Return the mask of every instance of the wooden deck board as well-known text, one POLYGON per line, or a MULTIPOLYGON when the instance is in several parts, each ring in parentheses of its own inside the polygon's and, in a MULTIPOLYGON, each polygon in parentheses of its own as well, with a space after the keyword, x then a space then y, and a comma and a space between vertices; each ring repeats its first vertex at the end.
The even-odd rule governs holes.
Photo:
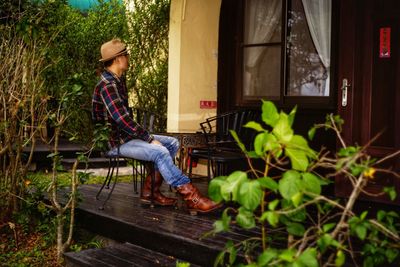
MULTIPOLYGON (((89 190, 81 188, 81 194, 85 195, 86 200, 81 204, 81 208, 91 210, 95 213, 101 215, 115 217, 128 223, 144 227, 152 225, 152 229, 169 232, 173 234, 178 234, 188 238, 200 238, 206 232, 212 230, 214 221, 219 218, 221 212, 215 212, 209 215, 204 215, 194 216, 190 216, 181 202, 178 205, 179 210, 175 210, 170 207, 156 207, 152 209, 139 203, 138 196, 133 195, 133 187, 129 184, 117 184, 109 202, 107 203, 104 211, 98 209, 102 202, 94 200, 98 187, 93 187, 89 190), (195 228, 191 232, 186 234, 181 231, 181 229, 195 228), (88 201, 91 197, 94 201, 88 201)), ((236 232, 229 234, 229 239, 235 236, 240 240, 252 233, 259 232, 258 227, 251 231, 247 231, 238 228, 236 232)), ((164 190, 165 195, 173 196, 176 194, 164 190)), ((105 198, 104 194, 101 198, 105 198)))
MULTIPOLYGON (((235 242, 241 241, 260 233, 260 229, 245 230, 238 227, 232 227, 232 232, 219 234, 204 238, 204 234, 212 230, 214 221, 220 218, 223 209, 206 215, 191 216, 186 209, 184 204, 180 199, 177 210, 171 207, 158 207, 152 208, 142 205, 139 200, 139 195, 134 193, 132 184, 118 183, 110 199, 103 210, 98 209, 102 202, 94 199, 100 185, 83 185, 78 188, 82 199, 78 207, 78 223, 80 218, 83 226, 89 229, 119 241, 132 243, 170 255, 177 249, 183 260, 189 260, 200 265, 207 265, 212 264, 218 252, 222 250, 229 239, 235 242)), ((204 180, 194 181, 202 192, 206 195, 207 184, 204 180)), ((167 195, 175 197, 175 193, 170 191, 168 186, 163 186, 162 191, 167 195)), ((105 198, 109 190, 106 189, 101 196, 101 200, 105 198)))

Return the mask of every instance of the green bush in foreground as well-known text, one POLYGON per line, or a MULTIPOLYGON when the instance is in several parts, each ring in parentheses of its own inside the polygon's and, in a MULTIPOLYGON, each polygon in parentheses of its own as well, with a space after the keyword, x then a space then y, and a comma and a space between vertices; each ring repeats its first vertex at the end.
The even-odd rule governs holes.
MULTIPOLYGON (((347 146, 339 135, 343 121, 337 116, 329 115, 325 124, 314 126, 309 133, 309 138, 313 138, 317 128, 331 129, 335 131, 342 146, 332 158, 324 151, 317 153, 308 146, 308 141, 303 137, 294 133, 292 126, 295 116, 296 108, 288 114, 278 111, 272 102, 264 101, 262 107, 262 121, 268 127, 256 122, 249 122, 246 126, 258 132, 254 140, 254 151, 247 151, 234 131, 232 134, 240 147, 247 156, 251 167, 248 172, 236 171, 228 176, 218 177, 212 180, 209 186, 209 195, 216 201, 232 202, 237 205, 225 209, 220 220, 214 223, 214 233, 229 231, 232 224, 236 224, 245 229, 251 229, 257 226, 261 227, 260 236, 255 236, 240 243, 228 242, 225 248, 216 259, 215 266, 232 266, 241 262, 238 257, 239 253, 245 256, 241 266, 285 266, 296 267, 343 266, 346 260, 350 262, 357 257, 362 260, 363 266, 378 266, 399 260, 400 244, 399 229, 400 231, 399 214, 393 211, 378 211, 377 216, 369 216, 367 211, 357 214, 353 212, 355 202, 369 181, 374 178, 381 162, 370 157, 366 152, 365 147, 347 146), (353 186, 349 199, 341 201, 325 197, 321 194, 323 187, 338 175, 346 177, 353 186), (265 167, 262 171, 254 169, 251 164, 254 159, 265 161, 265 167), (278 228, 285 229, 285 234, 276 236, 269 233, 278 228), (356 239, 361 245, 361 255, 354 250, 353 243, 356 239), (276 246, 277 238, 281 238, 280 247, 276 246)), ((393 187, 384 190, 393 200, 398 196, 393 187)))

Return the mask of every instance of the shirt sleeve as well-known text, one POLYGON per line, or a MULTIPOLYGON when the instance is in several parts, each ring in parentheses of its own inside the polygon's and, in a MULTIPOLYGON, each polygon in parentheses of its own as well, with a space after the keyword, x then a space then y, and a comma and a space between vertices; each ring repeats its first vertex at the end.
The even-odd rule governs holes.
POLYGON ((115 83, 110 83, 103 86, 101 90, 101 97, 106 107, 107 111, 120 128, 123 131, 132 137, 141 139, 145 141, 150 142, 153 140, 153 136, 140 125, 131 118, 127 109, 124 104, 124 103, 119 94, 115 83))

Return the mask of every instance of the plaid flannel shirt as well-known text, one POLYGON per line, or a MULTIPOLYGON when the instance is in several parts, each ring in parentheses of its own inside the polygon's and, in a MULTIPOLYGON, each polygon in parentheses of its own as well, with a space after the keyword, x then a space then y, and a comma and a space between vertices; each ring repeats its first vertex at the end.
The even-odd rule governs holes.
POLYGON ((101 78, 94 90, 92 101, 92 118, 95 123, 101 123, 103 124, 108 122, 111 126, 111 134, 109 138, 109 145, 111 148, 118 145, 118 129, 119 127, 120 142, 121 144, 133 139, 141 139, 147 142, 151 142, 153 140, 153 136, 140 125, 132 119, 128 110, 128 99, 126 85, 124 78, 119 78, 109 71, 105 71, 101 74, 101 78))

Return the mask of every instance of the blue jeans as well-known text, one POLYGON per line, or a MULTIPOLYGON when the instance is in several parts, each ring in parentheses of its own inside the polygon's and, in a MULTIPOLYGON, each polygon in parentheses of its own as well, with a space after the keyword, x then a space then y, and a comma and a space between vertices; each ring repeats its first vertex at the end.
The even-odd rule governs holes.
MULTIPOLYGON (((162 146, 154 144, 150 144, 140 139, 134 139, 120 145, 120 157, 132 158, 140 160, 151 161, 155 163, 155 167, 161 174, 168 184, 175 187, 189 183, 190 179, 174 164, 173 160, 179 148, 179 141, 174 137, 158 135, 154 135, 154 139, 160 142, 162 146)), ((108 152, 112 156, 116 156, 118 152, 117 147, 108 152)))

